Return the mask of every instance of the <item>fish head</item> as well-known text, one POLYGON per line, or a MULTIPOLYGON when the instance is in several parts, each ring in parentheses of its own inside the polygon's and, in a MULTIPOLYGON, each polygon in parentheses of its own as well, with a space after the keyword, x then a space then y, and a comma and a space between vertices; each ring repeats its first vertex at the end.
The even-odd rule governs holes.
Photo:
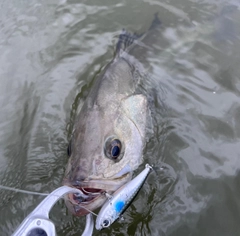
POLYGON ((95 104, 90 108, 85 104, 81 111, 72 137, 70 158, 67 166, 63 184, 80 189, 87 197, 83 198, 71 193, 66 196, 66 204, 72 213, 78 216, 84 215, 94 210, 103 205, 106 200, 106 193, 111 194, 132 178, 132 172, 142 163, 142 152, 145 142, 145 133, 147 117, 147 100, 145 96, 141 94, 134 94, 136 95, 124 96, 119 97, 112 102, 111 98, 107 99, 108 103, 107 109, 101 109, 107 104, 95 104))

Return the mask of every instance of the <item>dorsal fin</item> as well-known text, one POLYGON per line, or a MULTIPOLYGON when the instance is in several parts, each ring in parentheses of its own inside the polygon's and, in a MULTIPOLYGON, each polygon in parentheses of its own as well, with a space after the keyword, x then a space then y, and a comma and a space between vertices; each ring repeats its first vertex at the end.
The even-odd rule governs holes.
POLYGON ((116 51, 117 55, 121 50, 124 50, 125 52, 126 48, 127 48, 134 43, 134 41, 140 38, 143 34, 132 33, 128 32, 124 29, 123 29, 120 35, 119 34, 119 38, 116 46, 116 51))
POLYGON ((154 18, 151 25, 149 29, 150 30, 155 28, 161 26, 161 21, 160 21, 158 16, 158 12, 154 14, 154 18))
MULTIPOLYGON (((119 37, 116 47, 116 55, 119 55, 120 51, 126 51, 127 48, 135 43, 140 45, 144 46, 144 44, 141 44, 141 38, 144 37, 145 33, 138 34, 136 33, 131 33, 123 29, 119 37)), ((151 30, 160 26, 161 24, 161 23, 158 17, 158 13, 155 13, 154 16, 154 18, 150 27, 149 30, 151 30)))

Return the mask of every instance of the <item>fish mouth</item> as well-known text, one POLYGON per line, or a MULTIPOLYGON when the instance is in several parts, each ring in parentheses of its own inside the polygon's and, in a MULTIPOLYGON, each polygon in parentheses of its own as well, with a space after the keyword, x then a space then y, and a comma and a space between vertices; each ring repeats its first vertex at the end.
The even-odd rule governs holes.
POLYGON ((98 207, 101 203, 105 201, 105 197, 104 194, 106 191, 102 189, 82 187, 72 186, 70 186, 80 190, 83 194, 84 195, 80 194, 76 193, 77 194, 71 193, 67 194, 65 198, 65 202, 68 208, 72 213, 73 214, 77 216, 82 216, 87 214, 91 211, 98 207))
POLYGON ((67 186, 75 188, 81 191, 83 194, 74 193, 70 193, 66 195, 65 196, 65 203, 68 208, 73 215, 79 216, 83 216, 89 213, 102 206, 106 200, 106 193, 110 194, 110 195, 114 192, 124 184, 130 180, 131 176, 130 174, 126 174, 123 178, 109 180, 97 180, 86 182, 78 182, 78 184, 74 184, 70 183, 66 180, 62 184, 67 186))
POLYGON ((81 188, 75 187, 80 190, 84 195, 79 194, 69 193, 69 200, 74 204, 84 204, 86 205, 92 203, 94 201, 106 192, 102 189, 91 188, 87 188, 79 187, 81 188))
POLYGON ((98 195, 105 193, 105 191, 101 189, 91 188, 85 188, 81 187, 79 188, 75 187, 78 189, 86 196, 83 196, 79 194, 73 194, 73 198, 70 200, 74 200, 73 201, 78 203, 78 204, 82 203, 83 204, 87 204, 91 202, 98 197, 100 196, 98 195))

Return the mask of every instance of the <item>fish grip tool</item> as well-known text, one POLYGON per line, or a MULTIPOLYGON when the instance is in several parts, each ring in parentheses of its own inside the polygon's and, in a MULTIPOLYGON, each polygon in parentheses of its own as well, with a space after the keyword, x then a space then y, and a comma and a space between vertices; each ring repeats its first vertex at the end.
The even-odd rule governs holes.
MULTIPOLYGON (((64 195, 68 193, 72 193, 79 194, 83 195, 83 197, 85 196, 79 189, 73 188, 67 186, 63 186, 58 188, 49 194, 23 221, 13 234, 12 236, 56 236, 56 232, 54 223, 49 219, 49 213, 57 201, 64 195)), ((82 236, 91 235, 92 235, 93 227, 94 223, 93 222, 93 218, 91 214, 88 214, 86 220, 86 224, 85 229, 82 235, 82 236)))

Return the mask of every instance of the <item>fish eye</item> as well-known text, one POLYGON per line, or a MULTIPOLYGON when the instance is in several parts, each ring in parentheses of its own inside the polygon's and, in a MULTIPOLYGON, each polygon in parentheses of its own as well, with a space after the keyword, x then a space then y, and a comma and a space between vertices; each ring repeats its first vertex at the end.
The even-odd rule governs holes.
POLYGON ((120 155, 121 147, 121 143, 118 139, 114 139, 111 143, 111 155, 113 159, 115 159, 120 155))
POLYGON ((105 145, 105 155, 109 158, 116 161, 120 155, 121 153, 122 145, 119 139, 111 139, 107 141, 105 145))
POLYGON ((110 220, 106 219, 102 222, 102 227, 106 228, 110 226, 111 222, 110 220))

